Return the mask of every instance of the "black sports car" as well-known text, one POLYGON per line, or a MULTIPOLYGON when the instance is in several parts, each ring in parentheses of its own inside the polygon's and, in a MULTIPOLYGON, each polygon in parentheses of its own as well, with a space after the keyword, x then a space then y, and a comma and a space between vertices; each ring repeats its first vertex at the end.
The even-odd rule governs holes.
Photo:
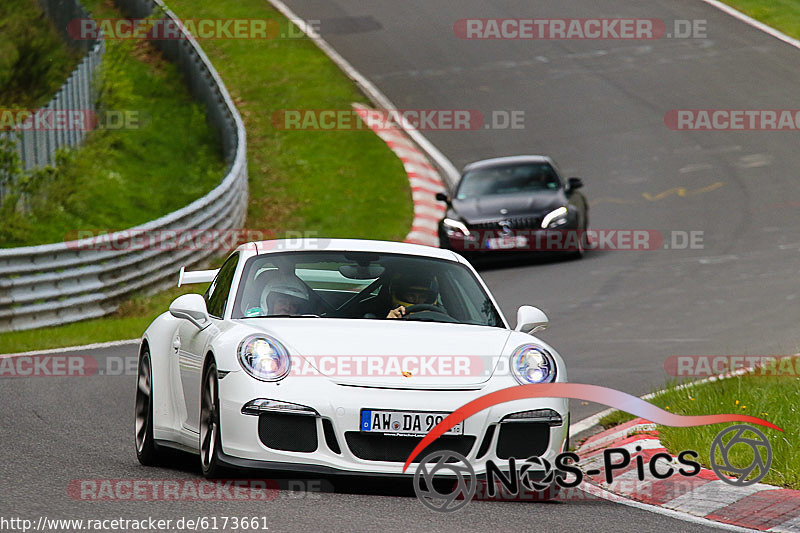
POLYGON ((500 250, 562 252, 581 255, 586 247, 586 230, 588 226, 588 204, 583 194, 577 190, 584 185, 580 178, 570 178, 565 182, 560 176, 553 161, 548 156, 532 156, 503 157, 479 161, 466 166, 452 196, 442 193, 436 195, 437 200, 447 202, 448 208, 438 227, 440 246, 461 253, 488 252, 500 250))

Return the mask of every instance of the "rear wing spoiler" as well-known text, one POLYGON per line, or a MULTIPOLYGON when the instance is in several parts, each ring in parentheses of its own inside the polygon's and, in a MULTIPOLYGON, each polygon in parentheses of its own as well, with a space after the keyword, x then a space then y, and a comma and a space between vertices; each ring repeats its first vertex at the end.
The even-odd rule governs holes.
POLYGON ((208 283, 212 282, 220 269, 193 271, 186 271, 185 267, 181 267, 179 274, 178 287, 180 287, 185 284, 208 283))

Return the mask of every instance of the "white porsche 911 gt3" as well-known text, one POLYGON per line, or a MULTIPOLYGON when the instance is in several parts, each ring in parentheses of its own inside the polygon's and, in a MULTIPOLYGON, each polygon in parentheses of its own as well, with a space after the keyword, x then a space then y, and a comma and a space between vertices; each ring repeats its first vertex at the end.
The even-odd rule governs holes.
MULTIPOLYGON (((466 260, 454 252, 424 246, 383 241, 309 239, 266 241, 241 245, 218 270, 187 272, 181 269, 179 284, 212 282, 205 294, 182 295, 148 327, 141 342, 137 380, 135 437, 138 460, 147 466, 158 463, 165 446, 199 453, 203 474, 214 478, 227 466, 331 473, 402 475, 403 464, 422 437, 446 415, 480 396, 516 385, 567 381, 563 360, 554 349, 530 334, 548 325, 545 314, 532 306, 519 307, 516 328, 511 329, 482 280, 466 260)), ((566 445, 569 423, 568 402, 561 398, 532 398, 495 405, 464 420, 430 445, 415 461, 432 451, 446 449, 465 455, 478 474, 485 472, 486 462, 540 456, 552 462, 566 445)))

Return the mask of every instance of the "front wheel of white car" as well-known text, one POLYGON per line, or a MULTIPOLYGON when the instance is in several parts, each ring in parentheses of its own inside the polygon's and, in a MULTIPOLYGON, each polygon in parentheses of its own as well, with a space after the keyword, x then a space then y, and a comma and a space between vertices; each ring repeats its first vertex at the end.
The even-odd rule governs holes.
POLYGON ((159 464, 163 451, 156 445, 153 435, 152 368, 149 349, 145 348, 140 355, 137 373, 137 387, 135 401, 135 438, 137 458, 142 465, 153 466, 159 464))
POLYGON ((218 478, 222 472, 222 468, 219 462, 220 437, 219 414, 218 378, 216 364, 212 361, 207 365, 203 375, 201 394, 201 404, 199 436, 201 466, 203 475, 208 478, 218 478))

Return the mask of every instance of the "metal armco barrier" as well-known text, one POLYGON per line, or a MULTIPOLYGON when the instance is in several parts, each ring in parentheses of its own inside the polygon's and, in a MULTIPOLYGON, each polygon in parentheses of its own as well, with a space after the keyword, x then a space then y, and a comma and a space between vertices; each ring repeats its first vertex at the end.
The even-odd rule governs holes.
MULTIPOLYGON (((116 309, 121 298, 136 291, 163 286, 167 280, 174 281, 181 266, 199 263, 211 255, 225 251, 226 244, 218 242, 219 250, 212 245, 199 248, 158 246, 145 248, 109 246, 107 250, 98 249, 94 238, 77 241, 0 250, 0 331, 20 330, 67 323, 108 314, 116 309)), ((130 230, 107 236, 109 242, 124 242, 129 234, 178 230, 223 230, 239 228, 244 222, 247 208, 248 184, 245 131, 242 120, 218 74, 194 39, 187 35, 185 39, 153 42, 185 75, 193 96, 206 105, 209 123, 219 132, 229 170, 219 186, 203 197, 179 210, 130 230)), ((163 17, 177 23, 177 18, 159 2, 151 0, 115 0, 127 15, 139 18, 148 17, 157 6, 163 10, 163 17)))

